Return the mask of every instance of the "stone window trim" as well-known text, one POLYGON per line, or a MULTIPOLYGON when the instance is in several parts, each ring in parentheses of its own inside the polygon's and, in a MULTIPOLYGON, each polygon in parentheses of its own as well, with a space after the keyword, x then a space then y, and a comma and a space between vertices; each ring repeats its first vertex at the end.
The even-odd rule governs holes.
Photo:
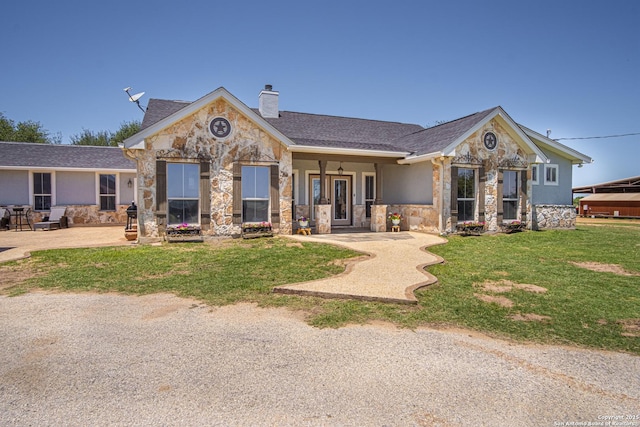
POLYGON ((544 170, 544 185, 548 185, 557 186, 559 185, 559 168, 558 164, 546 164, 544 170))

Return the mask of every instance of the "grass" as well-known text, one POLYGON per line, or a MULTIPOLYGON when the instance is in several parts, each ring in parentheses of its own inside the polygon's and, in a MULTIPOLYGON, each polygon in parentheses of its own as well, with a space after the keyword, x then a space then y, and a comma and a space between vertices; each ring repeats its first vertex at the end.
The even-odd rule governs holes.
POLYGON ((640 274, 640 224, 579 226, 576 231, 552 231, 466 237, 451 236, 448 244, 429 248, 432 252, 442 256, 447 262, 428 269, 439 278, 439 283, 417 291, 418 305, 414 306, 347 300, 335 300, 274 294, 270 290, 277 285, 317 279, 344 271, 344 260, 358 254, 338 247, 310 243, 296 244, 283 238, 230 241, 219 245, 199 244, 177 244, 158 247, 72 249, 35 252, 31 259, 0 266, 0 275, 5 269, 29 271, 32 277, 6 292, 17 294, 34 287, 72 291, 119 292, 129 294, 171 292, 180 296, 196 298, 212 305, 230 304, 243 301, 254 302, 262 306, 281 306, 308 312, 308 323, 320 327, 336 327, 351 323, 364 323, 376 320, 389 321, 402 327, 435 326, 468 328, 495 336, 517 340, 605 349, 640 354, 640 330, 625 329, 624 323, 640 326, 640 277, 593 271, 571 264, 582 262, 618 265, 629 272, 640 274), (547 289, 543 294, 515 288, 499 293, 483 288, 484 283, 532 284, 547 289), (480 300, 481 295, 508 298, 513 304, 512 308, 480 300), (547 316, 535 321, 513 320, 518 315, 547 316))

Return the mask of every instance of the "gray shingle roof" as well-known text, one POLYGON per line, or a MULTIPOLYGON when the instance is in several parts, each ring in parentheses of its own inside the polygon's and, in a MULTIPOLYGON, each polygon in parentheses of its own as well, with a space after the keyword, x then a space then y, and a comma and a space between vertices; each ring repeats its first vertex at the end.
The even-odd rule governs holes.
POLYGON ((60 168, 74 168, 96 170, 125 169, 136 170, 135 162, 124 157, 122 149, 118 147, 79 146, 75 145, 7 142, 0 142, 0 167, 24 167, 53 169, 60 168))
POLYGON ((149 101, 141 126, 140 130, 144 130, 146 128, 176 112, 190 104, 190 102, 156 99, 152 98, 149 101))
MULTIPOLYGON (((494 111, 496 107, 426 129, 419 125, 402 123, 285 111, 281 111, 278 118, 264 119, 296 144, 326 148, 343 148, 367 150, 402 151, 418 155, 436 152, 446 147, 494 111)), ((150 99, 141 129, 148 127, 187 106, 190 102, 150 99)), ((258 109, 252 109, 258 115, 258 109)))
POLYGON ((414 154, 419 155, 437 152, 445 148, 456 140, 466 132, 484 119, 498 107, 495 107, 476 113, 445 123, 429 128, 421 130, 405 136, 396 141, 397 145, 414 154))

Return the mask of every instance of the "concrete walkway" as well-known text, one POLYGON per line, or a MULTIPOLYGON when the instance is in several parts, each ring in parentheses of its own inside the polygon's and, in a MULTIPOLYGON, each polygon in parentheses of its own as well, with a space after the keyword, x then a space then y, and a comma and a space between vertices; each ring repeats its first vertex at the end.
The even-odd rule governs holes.
MULTIPOLYGON (((442 262, 441 258, 427 252, 423 248, 447 242, 436 235, 412 232, 388 233, 361 232, 357 233, 331 234, 306 236, 296 235, 286 237, 299 241, 311 241, 338 245, 369 254, 365 259, 351 262, 344 273, 330 278, 278 287, 273 292, 341 298, 353 298, 389 302, 413 303, 417 301, 413 293, 415 289, 437 282, 437 278, 423 270, 425 266, 442 262)), ((65 229, 45 231, 0 231, 0 263, 23 258, 29 256, 32 251, 61 248, 134 245, 124 238, 124 226, 102 226, 100 227, 73 227, 65 229)))
POLYGON ((276 287, 273 292, 341 298, 354 298, 367 300, 402 303, 417 303, 413 290, 436 282, 437 278, 424 270, 425 266, 443 262, 442 258, 427 252, 425 248, 446 242, 446 240, 435 235, 412 232, 388 233, 368 233, 331 234, 306 236, 296 235, 287 237, 300 241, 310 241, 334 244, 370 254, 368 259, 355 262, 349 265, 345 273, 326 279, 276 287))
POLYGON ((75 227, 51 230, 42 230, 32 231, 28 230, 18 231, 13 230, 7 231, 0 231, 0 263, 28 257, 32 251, 62 248, 67 248, 132 245, 133 243, 124 238, 124 225, 117 226, 81 227, 75 227))

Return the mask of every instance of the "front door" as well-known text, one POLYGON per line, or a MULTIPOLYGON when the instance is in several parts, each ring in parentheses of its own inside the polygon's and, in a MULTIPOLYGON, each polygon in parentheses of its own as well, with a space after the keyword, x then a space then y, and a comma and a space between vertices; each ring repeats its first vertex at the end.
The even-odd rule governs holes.
POLYGON ((329 188, 332 190, 331 206, 332 204, 332 225, 351 225, 351 215, 350 176, 330 176, 331 185, 329 188))
MULTIPOLYGON (((351 176, 326 175, 326 189, 328 202, 331 204, 332 226, 345 225, 351 225, 351 211, 352 207, 351 200, 351 176)), ((309 182, 310 188, 310 199, 311 217, 315 220, 315 211, 314 206, 320 202, 320 179, 319 175, 312 175, 309 182)))

